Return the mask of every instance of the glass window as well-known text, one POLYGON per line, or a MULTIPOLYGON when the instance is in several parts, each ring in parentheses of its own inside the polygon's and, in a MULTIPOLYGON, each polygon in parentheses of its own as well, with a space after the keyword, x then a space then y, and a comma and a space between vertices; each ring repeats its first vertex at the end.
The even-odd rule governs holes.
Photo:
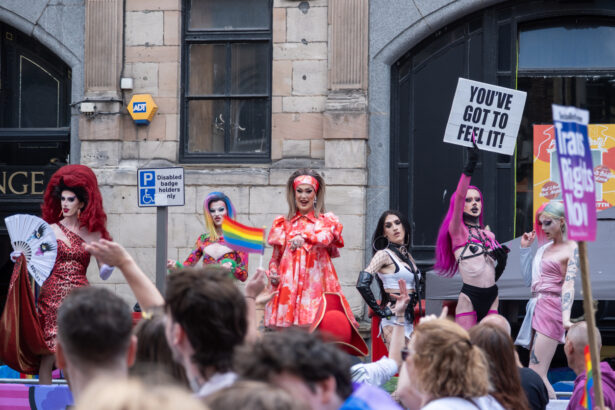
POLYGON ((519 30, 519 69, 581 69, 585 68, 594 69, 615 67, 615 25, 603 25, 598 22, 592 22, 587 20, 579 19, 572 22, 549 27, 536 27, 519 30))
POLYGON ((189 30, 227 30, 250 29, 269 29, 271 11, 268 0, 191 0, 191 11, 189 19, 189 30))
POLYGON ((260 162, 269 160, 271 101, 271 25, 272 11, 271 0, 192 1, 188 10, 189 29, 185 33, 184 55, 187 62, 184 79, 182 114, 182 143, 180 155, 183 161, 194 162, 216 159, 229 162, 251 160, 260 162))

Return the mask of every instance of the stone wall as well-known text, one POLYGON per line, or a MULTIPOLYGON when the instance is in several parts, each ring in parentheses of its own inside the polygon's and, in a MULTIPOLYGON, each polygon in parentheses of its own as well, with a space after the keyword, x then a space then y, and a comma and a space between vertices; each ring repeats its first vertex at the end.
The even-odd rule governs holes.
MULTIPOLYGON (((98 175, 109 219, 108 228, 114 239, 126 246, 153 281, 155 274, 155 209, 138 208, 136 171, 138 167, 184 166, 186 178, 186 199, 184 207, 169 208, 169 257, 184 260, 199 234, 205 232, 202 202, 209 191, 222 191, 229 195, 237 210, 239 222, 259 226, 270 226, 275 216, 286 213, 285 184, 290 174, 298 167, 315 167, 323 174, 327 184, 327 208, 338 215, 344 225, 345 248, 334 262, 344 291, 357 315, 362 313, 362 301, 354 287, 357 273, 362 267, 364 257, 367 132, 365 93, 366 82, 352 85, 352 91, 330 83, 332 45, 330 35, 332 21, 326 0, 304 1, 274 0, 273 28, 271 164, 262 165, 178 164, 181 33, 181 0, 142 1, 126 0, 124 77, 134 77, 134 91, 122 95, 119 89, 110 90, 128 102, 133 93, 150 93, 160 108, 149 126, 135 126, 123 107, 119 116, 81 117, 80 136, 82 141, 81 162, 92 167, 98 175)), ((93 263, 87 274, 93 283, 111 287, 133 304, 134 297, 120 274, 116 273, 105 283, 99 279, 93 263)), ((251 255, 249 270, 252 274, 259 263, 259 255, 251 255)), ((271 252, 269 247, 263 259, 267 265, 271 252)), ((358 68, 366 70, 365 61, 358 68)), ((343 79, 343 71, 335 77, 343 79)), ((98 22, 87 20, 94 27, 98 22)))

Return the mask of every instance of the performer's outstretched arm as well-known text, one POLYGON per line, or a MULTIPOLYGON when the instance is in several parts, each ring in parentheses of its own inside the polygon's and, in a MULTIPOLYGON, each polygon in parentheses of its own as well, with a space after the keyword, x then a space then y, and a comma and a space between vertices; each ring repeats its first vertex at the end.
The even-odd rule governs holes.
POLYGON ((139 267, 129 253, 118 243, 102 239, 101 240, 84 245, 85 250, 99 259, 104 263, 119 268, 125 277, 127 282, 134 294, 141 308, 145 310, 157 306, 164 306, 164 298, 152 282, 139 267))

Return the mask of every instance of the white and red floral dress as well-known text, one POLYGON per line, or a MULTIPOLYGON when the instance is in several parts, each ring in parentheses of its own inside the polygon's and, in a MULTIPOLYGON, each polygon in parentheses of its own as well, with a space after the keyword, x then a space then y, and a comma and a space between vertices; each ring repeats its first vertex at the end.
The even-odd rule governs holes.
MULTIPOLYGON (((266 327, 310 326, 314 320, 325 291, 340 293, 347 312, 351 312, 350 306, 342 293, 340 284, 331 258, 340 256, 338 249, 344 246, 342 235, 343 226, 333 213, 320 214, 317 218, 312 211, 305 215, 298 213, 288 221, 284 216, 277 217, 273 223, 268 238, 268 243, 273 246, 273 253, 269 266, 270 271, 275 272, 280 276, 279 284, 272 289, 278 291, 266 306, 264 319, 266 327), (290 247, 290 240, 299 234, 305 241, 302 247, 293 251, 290 247)), ((359 327, 352 315, 350 319, 355 327, 359 327)))

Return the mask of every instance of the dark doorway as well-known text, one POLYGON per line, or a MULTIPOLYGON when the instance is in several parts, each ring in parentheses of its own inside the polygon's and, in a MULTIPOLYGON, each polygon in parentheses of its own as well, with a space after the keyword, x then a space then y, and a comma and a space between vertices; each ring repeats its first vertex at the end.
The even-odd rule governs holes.
POLYGON ((8 256, 11 248, 4 221, 4 217, 18 213, 39 214, 44 190, 50 177, 58 167, 69 162, 70 142, 70 93, 71 71, 66 64, 38 41, 11 27, 0 23, 0 120, 0 306, 4 306, 13 265, 8 256))

